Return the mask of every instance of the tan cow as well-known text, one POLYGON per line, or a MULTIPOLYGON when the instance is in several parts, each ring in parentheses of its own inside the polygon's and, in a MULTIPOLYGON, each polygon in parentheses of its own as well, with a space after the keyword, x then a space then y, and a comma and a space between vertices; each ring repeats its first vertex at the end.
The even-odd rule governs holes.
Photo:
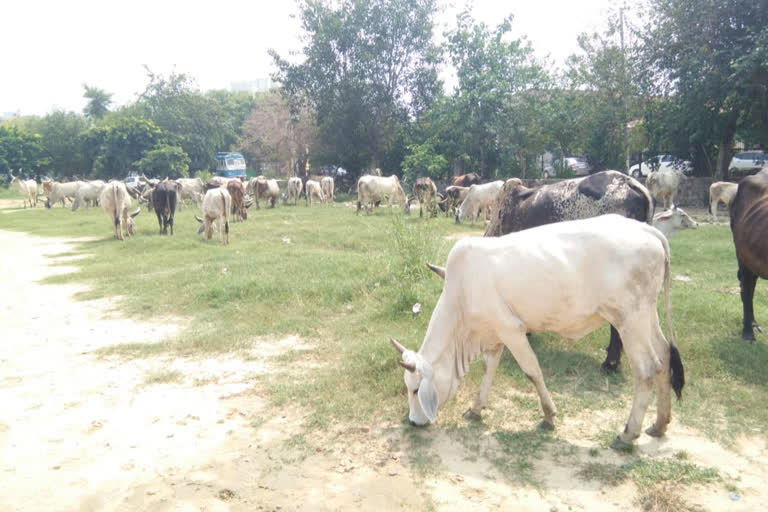
POLYGON ((709 189, 709 205, 708 212, 714 222, 717 222, 717 209, 721 201, 727 208, 737 193, 738 186, 736 183, 724 182, 713 182, 709 189))

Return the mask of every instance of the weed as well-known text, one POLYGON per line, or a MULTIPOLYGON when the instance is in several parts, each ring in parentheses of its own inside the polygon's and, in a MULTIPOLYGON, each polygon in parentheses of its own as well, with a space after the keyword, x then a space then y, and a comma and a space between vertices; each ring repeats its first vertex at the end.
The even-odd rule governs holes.
POLYGON ((183 380, 183 376, 180 372, 173 370, 159 370, 157 371, 150 372, 145 376, 144 383, 146 385, 163 384, 179 382, 183 380))
POLYGON ((626 481, 629 475, 628 467, 625 465, 620 465, 592 462, 588 462, 575 475, 583 480, 592 481, 597 481, 605 485, 612 486, 616 486, 626 481))

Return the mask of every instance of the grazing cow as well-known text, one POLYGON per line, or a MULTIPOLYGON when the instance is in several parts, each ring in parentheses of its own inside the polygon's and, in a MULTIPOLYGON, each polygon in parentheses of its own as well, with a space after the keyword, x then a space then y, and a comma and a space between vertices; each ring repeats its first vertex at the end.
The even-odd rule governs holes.
POLYGON ((267 179, 261 175, 260 177, 251 179, 246 188, 246 192, 254 197, 257 209, 260 209, 259 200, 263 199, 267 200, 272 208, 275 208, 280 194, 280 190, 277 180, 273 179, 267 179))
MULTIPOLYGON (((639 436, 642 422, 655 384, 657 393, 657 414, 655 424, 645 432, 656 437, 665 434, 671 415, 671 386, 679 400, 684 383, 684 372, 679 353, 672 338, 669 251, 668 242, 659 231, 645 224, 617 215, 606 215, 594 218, 550 224, 500 237, 466 238, 458 241, 448 255, 446 268, 432 268, 446 280, 418 353, 392 342, 402 355, 409 406, 409 419, 413 425, 424 425, 435 420, 438 407, 453 397, 473 358, 480 353, 501 354, 505 345, 536 388, 544 414, 540 428, 553 429, 556 410, 545 384, 537 359, 526 337, 529 332, 552 331, 572 340, 580 339, 608 321, 620 331, 632 366, 634 385, 633 405, 625 428, 611 444, 612 448, 623 448, 639 436), (663 286, 669 342, 664 338, 657 312, 657 298, 663 286)), ((496 365, 487 369, 471 411, 478 413, 485 406, 496 365)))
POLYGON ((102 188, 99 201, 103 210, 109 215, 113 222, 114 232, 114 237, 120 240, 124 240, 123 230, 126 236, 131 236, 135 234, 135 226, 134 219, 141 211, 140 207, 134 212, 129 214, 128 211, 131 206, 131 198, 124 183, 120 181, 111 181, 102 188))
POLYGON ((755 343, 754 328, 757 324, 754 319, 753 298, 757 277, 768 279, 768 172, 762 171, 757 174, 745 178, 739 183, 736 194, 730 205, 730 222, 738 265, 738 278, 740 282, 740 291, 743 308, 743 320, 742 339, 755 343))
POLYGON ((717 210, 719 202, 723 202, 726 207, 728 207, 736 194, 738 185, 736 183, 724 182, 714 182, 709 189, 709 205, 708 212, 712 218, 713 222, 717 222, 717 210))
POLYGON ((226 187, 227 183, 235 178, 227 178, 219 176, 214 176, 206 183, 204 188, 206 192, 211 189, 216 188, 222 187, 226 187))
POLYGON ((63 207, 67 206, 64 200, 69 199, 74 202, 78 189, 86 183, 82 181, 70 181, 72 182, 60 183, 54 182, 50 196, 46 202, 46 207, 50 208, 58 202, 61 202, 63 207))
MULTIPOLYGON (((526 188, 519 179, 508 179, 498 196, 492 210, 491 221, 484 236, 500 236, 538 226, 562 221, 582 219, 613 213, 650 224, 652 217, 652 199, 646 188, 637 180, 617 171, 604 171, 587 176, 565 180, 535 188, 526 188)), ((606 358, 601 367, 606 372, 616 371, 619 363, 622 344, 618 331, 612 325, 610 340, 606 358)))
POLYGON ((321 188, 324 196, 327 203, 332 203, 335 199, 335 185, 333 177, 328 176, 324 176, 320 181, 321 188))
POLYGON ((146 204, 147 211, 149 212, 154 210, 153 199, 154 190, 155 186, 147 185, 145 189, 141 193, 138 198, 139 203, 143 203, 146 204))
POLYGON ((297 177, 292 177, 288 180, 286 194, 284 197, 284 205, 288 201, 293 200, 295 206, 299 198, 303 189, 303 183, 301 179, 297 177))
POLYGON ((321 203, 325 202, 325 198, 321 186, 321 184, 317 181, 310 179, 306 181, 305 187, 306 201, 307 206, 311 206, 313 197, 320 201, 321 203))
POLYGON ((445 189, 445 197, 440 204, 441 209, 448 214, 455 215, 456 211, 466 197, 470 187, 456 186, 451 185, 445 189))
POLYGON ((676 233, 681 230, 686 228, 697 229, 698 223, 693 219, 681 208, 674 207, 654 215, 652 225, 660 231, 669 239, 676 233))
POLYGON ((178 206, 180 211, 182 208, 182 204, 184 200, 190 201, 197 206, 201 204, 204 188, 204 184, 200 178, 180 178, 175 181, 181 185, 178 206))
POLYGON ((665 210, 670 209, 674 204, 674 200, 683 176, 682 172, 677 170, 664 168, 651 173, 646 180, 646 186, 651 195, 654 199, 653 212, 655 214, 656 201, 662 201, 665 210))
POLYGON ((482 183, 481 177, 476 173, 472 172, 472 173, 465 174, 453 177, 451 181, 452 186, 470 187, 472 185, 478 185, 482 183))
POLYGON ((164 180, 154 187, 152 194, 152 202, 157 217, 161 235, 168 235, 168 227, 170 227, 170 234, 173 235, 173 227, 175 211, 178 201, 180 186, 176 181, 164 180))
POLYGON ((75 196, 75 199, 72 205, 72 211, 76 211, 82 204, 87 208, 90 206, 96 206, 102 191, 105 186, 105 182, 101 180, 86 181, 79 187, 75 196))
POLYGON ((418 200, 419 204, 419 211, 420 217, 423 217, 423 207, 426 206, 428 213, 434 216, 437 216, 437 201, 438 197, 437 188, 432 179, 428 177, 421 177, 416 179, 414 186, 414 197, 408 199, 405 204, 404 210, 406 214, 410 214, 410 206, 412 201, 418 200))
POLYGON ((28 202, 30 208, 37 205, 37 193, 38 189, 35 180, 22 180, 20 173, 21 169, 18 169, 16 177, 9 169, 9 174, 11 178, 10 186, 14 186, 21 195, 22 195, 24 208, 26 208, 28 202))
POLYGON ((214 223, 219 234, 219 238, 225 246, 229 243, 229 223, 230 213, 232 206, 232 200, 230 195, 226 188, 217 187, 207 191, 204 197, 202 205, 203 217, 195 216, 196 220, 201 223, 197 233, 199 234, 205 232, 206 238, 210 241, 214 228, 214 223))
POLYGON ((371 213, 374 205, 387 198, 390 208, 394 202, 405 203, 406 197, 398 177, 395 174, 388 177, 366 175, 359 178, 357 183, 358 195, 356 214, 359 214, 361 208, 365 208, 367 213, 371 213))
POLYGON ((247 220, 247 211, 252 203, 246 199, 245 188, 240 180, 234 179, 227 182, 226 188, 231 197, 232 211, 235 220, 247 220))
POLYGON ((504 184, 500 179, 496 181, 479 185, 471 185, 468 190, 465 198, 461 205, 455 212, 455 220, 456 224, 462 223, 465 218, 470 217, 473 225, 482 211, 487 216, 491 207, 504 184))

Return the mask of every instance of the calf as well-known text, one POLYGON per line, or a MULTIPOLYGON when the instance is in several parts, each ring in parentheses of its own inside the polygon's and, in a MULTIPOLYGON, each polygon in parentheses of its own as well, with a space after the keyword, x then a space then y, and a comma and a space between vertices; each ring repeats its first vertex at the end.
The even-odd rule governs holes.
POLYGON ((232 206, 232 210, 235 220, 247 220, 247 209, 251 206, 251 202, 246 199, 245 188, 240 180, 233 179, 227 182, 226 188, 231 197, 232 206))
POLYGON ((456 224, 460 224, 468 216, 472 219, 470 223, 474 224, 481 212, 487 215, 499 192, 504 184, 501 180, 496 181, 480 185, 471 185, 464 200, 455 214, 455 220, 456 224))
POLYGON ((470 187, 456 186, 451 185, 445 189, 445 196, 443 206, 440 207, 448 214, 455 215, 456 211, 466 197, 470 187))
POLYGON ((298 204, 297 203, 298 199, 300 196, 303 188, 303 184, 301 179, 297 177, 291 177, 288 181, 287 186, 286 197, 286 201, 294 200, 294 205, 298 204))
POLYGON ((28 202, 30 208, 37 205, 37 183, 33 180, 26 180, 22 179, 19 168, 15 177, 9 169, 9 174, 12 178, 9 186, 13 186, 22 195, 24 208, 26 208, 28 202))
POLYGON ((325 176, 320 181, 321 188, 324 196, 327 203, 332 203, 335 199, 335 185, 333 177, 325 176))
POLYGON ((502 237, 466 238, 458 241, 448 255, 446 268, 433 267, 445 280, 442 292, 430 320, 421 348, 416 353, 391 340, 401 355, 409 407, 409 421, 416 426, 434 422, 439 407, 454 396, 474 357, 480 353, 494 354, 494 365, 487 365, 481 388, 470 411, 479 414, 486 403, 494 373, 504 347, 508 348, 522 370, 537 389, 544 415, 541 428, 554 429, 555 406, 546 387, 540 366, 526 336, 530 332, 551 331, 571 340, 580 339, 608 321, 621 332, 632 368, 634 385, 633 405, 625 427, 611 444, 612 448, 623 449, 639 436, 644 416, 655 386, 657 394, 656 422, 645 431, 649 436, 663 437, 671 418, 671 389, 680 399, 684 383, 684 371, 679 353, 672 338, 669 247, 666 238, 657 230, 645 224, 616 215, 544 225, 502 237), (658 296, 663 287, 669 340, 664 337, 657 311, 658 296))
POLYGON ((131 206, 131 198, 124 183, 120 181, 112 181, 101 188, 100 199, 101 208, 112 218, 114 230, 114 237, 120 240, 124 240, 123 230, 126 236, 131 236, 135 234, 135 226, 134 219, 141 211, 140 207, 134 212, 129 214, 128 211, 131 206))
POLYGON ((154 187, 152 194, 152 201, 157 217, 161 235, 167 235, 170 226, 170 234, 173 235, 173 227, 175 211, 177 205, 180 185, 174 181, 164 180, 154 187))
POLYGON ((307 180, 305 187, 306 197, 306 202, 307 206, 311 206, 312 202, 312 198, 315 198, 321 202, 325 202, 325 199, 320 183, 314 180, 309 179, 311 180, 307 180))
POLYGON ((690 217, 687 213, 680 208, 674 207, 671 209, 654 215, 652 225, 664 234, 669 239, 676 233, 681 230, 686 228, 697 229, 698 225, 696 221, 690 217))
POLYGON ((740 282, 740 291, 743 308, 743 318, 742 339, 755 342, 754 327, 757 325, 754 318, 753 299, 757 278, 768 279, 768 171, 762 171, 757 174, 745 178, 739 183, 736 194, 730 205, 730 223, 738 265, 738 278, 740 282))
POLYGON ((728 207, 736 194, 738 185, 736 183, 724 182, 713 182, 709 189, 709 205, 708 212, 712 218, 713 222, 717 222, 717 209, 720 202, 723 202, 726 207, 728 207))
POLYGON ((197 233, 199 234, 205 232, 206 238, 210 241, 214 228, 214 223, 219 234, 219 238, 225 246, 229 243, 229 221, 232 204, 231 196, 225 188, 218 187, 207 191, 202 202, 203 217, 195 216, 196 220, 201 223, 197 233))

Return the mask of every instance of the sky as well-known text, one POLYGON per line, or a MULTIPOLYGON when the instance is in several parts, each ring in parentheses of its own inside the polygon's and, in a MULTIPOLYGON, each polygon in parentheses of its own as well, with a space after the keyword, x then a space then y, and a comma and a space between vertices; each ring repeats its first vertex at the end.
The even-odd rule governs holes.
MULTIPOLYGON (((0 118, 14 112, 23 115, 44 115, 58 109, 81 112, 85 104, 83 83, 112 93, 113 107, 133 102, 148 83, 146 67, 156 74, 184 73, 194 78, 201 90, 229 89, 232 82, 268 77, 275 70, 267 51, 272 48, 282 55, 301 50, 300 29, 294 0, 218 0, 211 2, 168 0, 2 0, 0 4, 0 24, 3 41, 0 57, 0 118)), ((567 56, 577 51, 577 34, 603 29, 611 0, 492 0, 456 1, 453 6, 446 3, 437 18, 438 34, 455 24, 455 15, 466 5, 472 5, 473 17, 493 27, 507 14, 514 13, 513 36, 527 36, 539 57, 549 56, 553 64, 562 64, 567 56)))

